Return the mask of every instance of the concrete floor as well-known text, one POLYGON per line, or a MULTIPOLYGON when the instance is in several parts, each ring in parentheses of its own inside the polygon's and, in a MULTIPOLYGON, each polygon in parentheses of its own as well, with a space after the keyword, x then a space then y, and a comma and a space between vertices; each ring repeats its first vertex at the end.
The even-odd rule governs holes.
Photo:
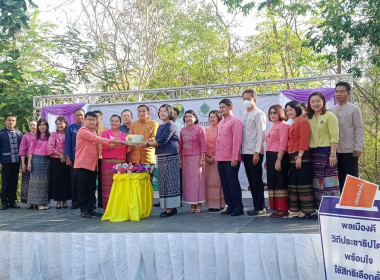
MULTIPOLYGON (((26 204, 20 204, 21 209, 9 209, 4 211, 0 211, 0 231, 33 232, 87 232, 106 233, 131 232, 136 233, 171 232, 234 233, 319 233, 318 219, 304 220, 287 218, 277 219, 272 218, 267 215, 259 217, 251 217, 246 214, 239 217, 223 216, 219 213, 208 212, 205 206, 200 214, 188 213, 189 205, 178 208, 178 214, 168 218, 162 218, 158 216, 163 210, 159 208, 153 208, 150 217, 136 222, 127 221, 127 222, 112 223, 107 221, 100 221, 100 218, 95 217, 88 219, 81 218, 79 210, 63 209, 56 209, 53 207, 45 211, 33 210, 26 209, 26 204)), ((244 198, 243 203, 245 207, 245 212, 252 209, 252 199, 244 198)), ((159 201, 154 198, 154 202, 159 201)), ((103 211, 103 208, 97 211, 103 211)))

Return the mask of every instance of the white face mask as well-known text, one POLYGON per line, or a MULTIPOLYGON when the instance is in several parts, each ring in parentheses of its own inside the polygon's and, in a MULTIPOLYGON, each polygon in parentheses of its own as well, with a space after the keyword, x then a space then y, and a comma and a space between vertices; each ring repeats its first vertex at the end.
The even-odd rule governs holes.
POLYGON ((252 101, 248 100, 246 100, 243 102, 243 106, 247 108, 247 109, 253 106, 252 101))

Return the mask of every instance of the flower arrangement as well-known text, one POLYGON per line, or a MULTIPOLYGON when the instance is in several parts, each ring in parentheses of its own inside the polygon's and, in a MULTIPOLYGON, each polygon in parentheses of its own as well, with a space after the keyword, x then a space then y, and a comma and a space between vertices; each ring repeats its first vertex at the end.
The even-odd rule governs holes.
POLYGON ((120 174, 129 173, 127 174, 137 173, 150 172, 151 166, 150 164, 144 165, 143 165, 139 163, 135 164, 129 163, 120 163, 118 164, 113 166, 114 175, 115 174, 120 174))

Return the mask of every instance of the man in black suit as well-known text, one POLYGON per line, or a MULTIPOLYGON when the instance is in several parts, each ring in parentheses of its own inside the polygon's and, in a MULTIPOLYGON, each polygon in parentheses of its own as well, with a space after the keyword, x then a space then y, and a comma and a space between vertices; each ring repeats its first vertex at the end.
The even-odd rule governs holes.
POLYGON ((17 117, 14 113, 9 113, 5 116, 6 122, 6 127, 0 131, 0 172, 2 172, 2 186, 0 195, 2 206, 1 204, 0 210, 5 210, 9 208, 20 208, 20 206, 16 205, 17 195, 17 188, 19 173, 20 165, 19 148, 21 140, 22 135, 20 131, 15 128, 17 117))

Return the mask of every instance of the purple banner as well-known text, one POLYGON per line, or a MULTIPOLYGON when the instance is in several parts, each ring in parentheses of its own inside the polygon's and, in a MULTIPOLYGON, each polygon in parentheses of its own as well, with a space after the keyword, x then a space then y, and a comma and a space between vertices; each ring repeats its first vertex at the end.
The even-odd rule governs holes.
POLYGON ((298 101, 300 103, 305 103, 307 104, 310 94, 315 92, 319 92, 323 94, 326 100, 326 102, 333 98, 334 100, 334 104, 338 103, 335 99, 335 89, 333 88, 316 88, 314 89, 296 89, 282 90, 281 93, 285 95, 289 99, 298 101))
POLYGON ((69 125, 75 122, 74 115, 75 114, 73 114, 75 110, 81 108, 87 104, 85 103, 76 103, 74 104, 66 104, 50 106, 43 107, 41 113, 41 118, 47 118, 48 114, 49 113, 54 115, 63 116, 67 119, 69 125))

